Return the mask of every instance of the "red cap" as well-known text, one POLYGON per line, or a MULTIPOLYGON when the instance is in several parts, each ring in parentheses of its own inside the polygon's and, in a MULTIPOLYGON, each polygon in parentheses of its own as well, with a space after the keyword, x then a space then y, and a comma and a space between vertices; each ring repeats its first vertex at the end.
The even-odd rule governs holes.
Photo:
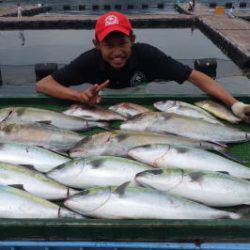
POLYGON ((110 33, 114 31, 122 32, 124 34, 128 36, 130 35, 132 31, 132 27, 130 22, 126 16, 118 12, 110 12, 100 16, 97 21, 95 27, 95 35, 98 40, 101 41, 110 33))

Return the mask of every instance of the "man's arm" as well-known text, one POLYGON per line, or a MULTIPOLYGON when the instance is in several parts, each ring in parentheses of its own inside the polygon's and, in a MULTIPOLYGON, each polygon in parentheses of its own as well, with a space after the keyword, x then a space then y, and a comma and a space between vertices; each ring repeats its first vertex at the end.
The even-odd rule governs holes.
POLYGON ((36 87, 36 91, 39 92, 43 93, 47 95, 62 99, 71 100, 73 101, 84 102, 91 104, 95 104, 100 102, 101 98, 99 94, 100 90, 107 87, 109 82, 110 81, 106 81, 100 85, 96 84, 90 87, 84 91, 80 91, 69 87, 66 87, 55 81, 51 75, 50 75, 46 77, 37 82, 36 87))
POLYGON ((226 90, 217 82, 208 76, 199 71, 193 70, 190 75, 188 79, 188 81, 192 82, 192 83, 205 92, 210 95, 215 97, 220 100, 228 106, 230 107, 235 103, 238 101, 226 90))
POLYGON ((250 105, 240 102, 236 99, 225 89, 217 82, 208 76, 204 74, 201 72, 194 70, 193 69, 188 79, 188 81, 189 81, 208 94, 215 97, 224 103, 232 109, 233 113, 247 122, 250 122, 250 105))

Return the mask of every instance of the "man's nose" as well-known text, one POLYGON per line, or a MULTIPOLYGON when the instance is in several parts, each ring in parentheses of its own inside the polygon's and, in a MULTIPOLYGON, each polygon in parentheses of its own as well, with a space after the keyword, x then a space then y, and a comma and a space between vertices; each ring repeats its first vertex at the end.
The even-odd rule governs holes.
POLYGON ((117 55, 115 56, 120 55, 122 54, 122 51, 120 47, 117 46, 113 48, 113 55, 117 55))

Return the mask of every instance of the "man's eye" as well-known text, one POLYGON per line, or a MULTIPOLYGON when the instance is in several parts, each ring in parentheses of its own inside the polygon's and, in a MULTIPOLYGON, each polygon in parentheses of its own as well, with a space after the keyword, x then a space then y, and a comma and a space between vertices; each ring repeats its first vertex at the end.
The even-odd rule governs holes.
POLYGON ((110 45, 107 44, 103 46, 105 46, 105 47, 110 49, 111 48, 114 46, 110 45))
POLYGON ((127 42, 123 42, 125 43, 121 43, 120 46, 124 46, 123 47, 127 45, 127 42))

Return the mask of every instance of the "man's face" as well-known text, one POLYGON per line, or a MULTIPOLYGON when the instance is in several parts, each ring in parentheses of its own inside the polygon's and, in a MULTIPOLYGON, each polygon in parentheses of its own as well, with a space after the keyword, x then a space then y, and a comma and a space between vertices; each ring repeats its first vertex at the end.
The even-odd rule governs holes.
POLYGON ((132 50, 132 43, 133 45, 135 39, 134 35, 130 36, 127 36, 122 33, 118 32, 111 32, 104 40, 100 42, 98 41, 94 41, 94 43, 97 49, 100 49, 103 59, 113 67, 113 68, 118 69, 124 67, 127 61, 131 54, 132 50))

